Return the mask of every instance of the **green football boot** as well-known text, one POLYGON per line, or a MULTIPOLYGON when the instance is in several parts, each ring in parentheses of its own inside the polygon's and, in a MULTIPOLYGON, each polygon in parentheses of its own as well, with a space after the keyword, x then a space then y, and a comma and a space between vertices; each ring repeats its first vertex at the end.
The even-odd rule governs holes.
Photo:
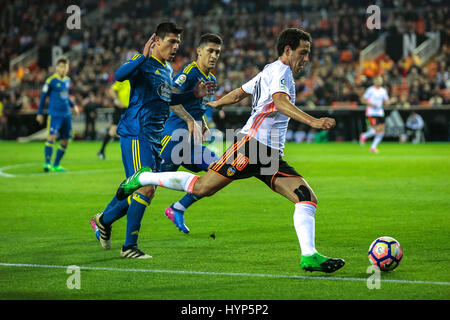
POLYGON ((46 163, 43 168, 44 172, 48 172, 52 170, 52 168, 51 164, 48 164, 46 163))
POLYGON ((59 166, 54 166, 51 168, 51 172, 65 172, 68 170, 62 167, 63 166, 57 165, 59 166))
POLYGON ((322 255, 317 252, 310 256, 301 256, 301 268, 306 271, 319 271, 329 273, 335 272, 336 271, 344 266, 345 262, 343 259, 331 258, 322 255))
POLYGON ((120 184, 116 193, 116 196, 118 200, 122 200, 127 198, 129 196, 135 191, 140 188, 144 186, 139 182, 139 177, 142 173, 147 172, 152 172, 152 170, 148 167, 143 167, 137 171, 131 176, 126 179, 120 184))

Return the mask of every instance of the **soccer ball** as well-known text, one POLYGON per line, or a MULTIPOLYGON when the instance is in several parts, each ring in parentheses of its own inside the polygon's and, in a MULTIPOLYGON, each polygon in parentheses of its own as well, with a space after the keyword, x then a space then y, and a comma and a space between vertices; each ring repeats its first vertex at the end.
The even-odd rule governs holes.
POLYGON ((384 271, 390 271, 395 269, 399 264, 403 256, 403 252, 400 243, 396 239, 386 236, 377 238, 375 241, 373 241, 369 248, 368 257, 370 262, 381 270, 384 271))

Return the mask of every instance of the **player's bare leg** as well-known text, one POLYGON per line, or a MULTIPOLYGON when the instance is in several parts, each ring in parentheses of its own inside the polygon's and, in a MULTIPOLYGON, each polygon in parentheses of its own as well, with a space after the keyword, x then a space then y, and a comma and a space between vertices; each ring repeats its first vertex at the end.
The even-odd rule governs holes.
POLYGON ((303 186, 308 189, 310 195, 307 199, 303 200, 317 204, 317 198, 312 189, 304 179, 300 177, 276 177, 274 180, 274 190, 282 195, 291 201, 291 202, 296 203, 300 202, 297 189, 301 186, 303 186))
POLYGON ((53 135, 51 134, 47 136, 47 140, 54 142, 56 141, 56 135, 53 135))
POLYGON ((199 177, 199 179, 195 182, 193 191, 191 192, 194 194, 201 197, 210 196, 214 195, 217 192, 225 187, 233 181, 228 179, 221 176, 213 171, 207 171, 203 176, 199 177))
POLYGON ((359 141, 361 145, 364 145, 366 141, 374 136, 375 136, 376 132, 375 128, 374 128, 371 126, 370 126, 367 131, 360 134, 359 141))
POLYGON ((375 137, 371 146, 370 151, 376 153, 380 152, 379 151, 377 148, 378 145, 382 140, 384 136, 385 128, 385 123, 377 125, 374 129, 375 129, 375 137))
POLYGON ((276 177, 273 183, 273 187, 276 192, 282 195, 295 204, 294 218, 294 226, 298 237, 302 255, 301 258, 301 268, 307 271, 320 271, 330 273, 340 269, 346 262, 342 259, 329 258, 318 253, 315 247, 315 213, 317 205, 317 198, 312 189, 304 179, 300 177, 276 177))
POLYGON ((141 194, 145 196, 150 200, 152 200, 155 194, 156 190, 154 186, 150 185, 151 186, 146 186, 142 187, 139 189, 134 192, 136 192, 141 194))

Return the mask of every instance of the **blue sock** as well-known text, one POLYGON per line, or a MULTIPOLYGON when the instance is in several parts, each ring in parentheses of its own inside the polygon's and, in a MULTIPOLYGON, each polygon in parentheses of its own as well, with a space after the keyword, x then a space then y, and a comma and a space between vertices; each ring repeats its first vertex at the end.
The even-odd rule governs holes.
POLYGON ((115 221, 126 215, 127 211, 129 207, 128 199, 120 200, 118 200, 115 195, 114 197, 111 201, 107 206, 103 212, 102 218, 102 222, 108 225, 112 224, 115 221))
POLYGON ((53 150, 53 146, 54 142, 52 141, 47 140, 45 144, 45 149, 44 147, 45 155, 45 163, 50 165, 52 156, 53 150))
POLYGON ((174 204, 174 208, 178 210, 184 211, 194 203, 202 198, 203 197, 195 196, 197 195, 187 193, 185 196, 176 203, 174 204), (180 204, 183 208, 184 206, 184 210, 183 210, 176 204, 180 204))
POLYGON ((61 160, 65 153, 67 146, 60 145, 58 149, 57 148, 56 158, 55 156, 54 167, 59 166, 61 160))
POLYGON ((137 244, 137 241, 142 220, 146 207, 150 204, 151 200, 145 196, 139 193, 134 193, 132 196, 131 202, 127 212, 127 218, 126 237, 124 247, 132 246, 137 244))

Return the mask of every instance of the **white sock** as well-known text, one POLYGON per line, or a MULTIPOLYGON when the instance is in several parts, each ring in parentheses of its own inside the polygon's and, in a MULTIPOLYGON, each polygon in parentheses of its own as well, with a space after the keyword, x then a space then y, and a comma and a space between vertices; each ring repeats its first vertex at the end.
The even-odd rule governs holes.
POLYGON ((199 176, 187 172, 181 171, 175 172, 145 172, 140 175, 139 178, 140 183, 144 186, 149 185, 161 186, 166 188, 193 193, 193 186, 195 182, 199 176))
POLYGON ((367 139, 370 138, 374 136, 376 132, 375 133, 375 129, 372 128, 370 129, 366 132, 361 135, 365 138, 363 139, 367 139))
POLYGON ((183 212, 187 210, 186 209, 178 200, 177 202, 173 204, 173 206, 176 210, 183 211, 183 212))
POLYGON ((317 207, 310 203, 300 202, 295 204, 294 221, 294 225, 298 238, 301 250, 301 254, 307 256, 311 255, 317 252, 315 248, 315 221, 314 217, 316 208, 317 207))
POLYGON ((377 134, 376 134, 372 144, 371 148, 376 148, 378 144, 382 141, 384 134, 385 133, 379 133, 377 134))

